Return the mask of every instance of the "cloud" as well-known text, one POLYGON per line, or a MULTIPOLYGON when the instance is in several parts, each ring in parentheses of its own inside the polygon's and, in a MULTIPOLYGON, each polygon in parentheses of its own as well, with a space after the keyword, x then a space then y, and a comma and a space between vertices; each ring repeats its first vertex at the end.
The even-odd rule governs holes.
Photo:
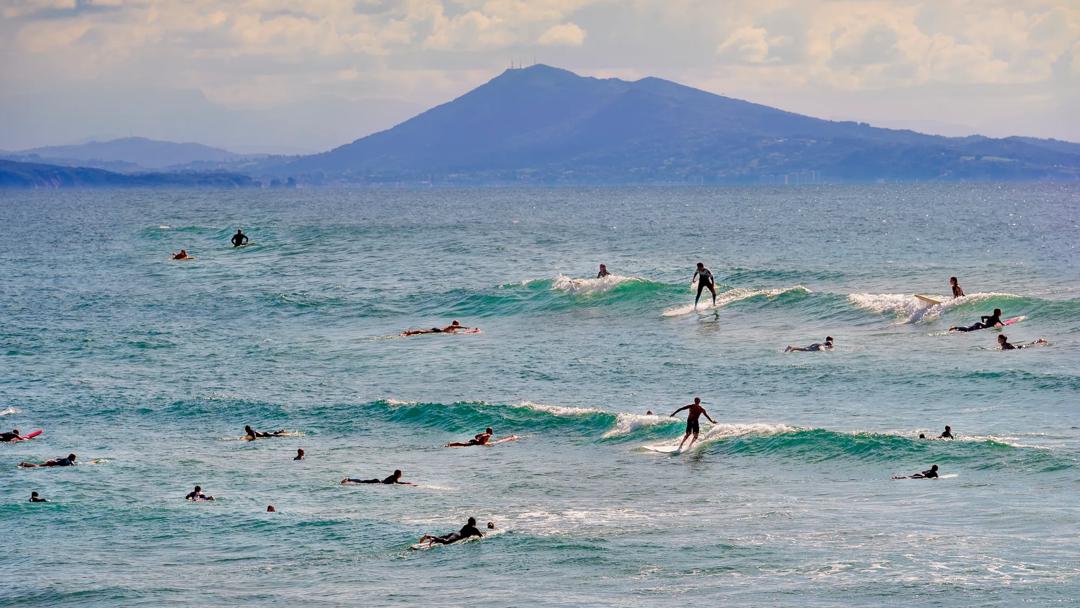
POLYGON ((586 37, 586 31, 579 26, 570 22, 549 27, 539 38, 537 42, 541 45, 546 46, 562 46, 579 47, 583 45, 586 37))

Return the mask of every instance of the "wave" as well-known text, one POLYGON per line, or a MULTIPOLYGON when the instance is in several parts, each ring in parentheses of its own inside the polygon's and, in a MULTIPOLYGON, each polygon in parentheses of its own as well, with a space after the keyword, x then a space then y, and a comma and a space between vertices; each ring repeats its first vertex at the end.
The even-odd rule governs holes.
POLYGON ((931 305, 914 297, 914 294, 892 293, 877 294, 863 293, 855 293, 848 295, 847 299, 850 304, 859 309, 881 315, 894 315, 898 323, 907 324, 935 320, 948 313, 964 313, 964 316, 977 320, 977 316, 986 314, 994 308, 1002 308, 1005 317, 1029 315, 1033 312, 1044 311, 1057 314, 1066 313, 1077 314, 1080 310, 1080 301, 1050 301, 1002 292, 985 292, 952 299, 946 296, 932 295, 928 297, 942 300, 941 304, 931 305))
MULTIPOLYGON (((783 305, 799 301, 804 296, 813 292, 800 284, 795 286, 769 289, 756 289, 736 287, 717 294, 715 307, 712 306, 711 299, 707 291, 702 293, 702 300, 696 310, 702 311, 714 308, 721 308, 737 302, 752 301, 775 303, 783 305)), ((693 302, 685 305, 668 308, 663 311, 663 316, 668 317, 685 315, 696 311, 693 302)))
POLYGON ((19 413, 19 410, 13 407, 9 407, 3 410, 0 410, 0 416, 4 416, 11 415, 19 413))
POLYGON ((668 286, 661 283, 655 283, 639 277, 617 275, 613 274, 600 278, 573 278, 559 274, 550 284, 550 289, 578 296, 592 296, 609 292, 621 287, 626 291, 630 290, 625 288, 643 288, 651 290, 667 288, 668 286))

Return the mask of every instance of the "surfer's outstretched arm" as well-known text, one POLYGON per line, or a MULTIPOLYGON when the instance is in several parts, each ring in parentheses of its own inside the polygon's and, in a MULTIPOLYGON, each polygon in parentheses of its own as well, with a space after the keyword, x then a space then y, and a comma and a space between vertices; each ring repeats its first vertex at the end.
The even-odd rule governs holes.
POLYGON ((717 424, 715 420, 711 418, 707 412, 703 408, 702 410, 702 414, 713 424, 717 424))
POLYGON ((689 404, 687 405, 682 407, 674 411, 669 417, 673 417, 678 413, 684 410, 690 409, 691 405, 689 404))

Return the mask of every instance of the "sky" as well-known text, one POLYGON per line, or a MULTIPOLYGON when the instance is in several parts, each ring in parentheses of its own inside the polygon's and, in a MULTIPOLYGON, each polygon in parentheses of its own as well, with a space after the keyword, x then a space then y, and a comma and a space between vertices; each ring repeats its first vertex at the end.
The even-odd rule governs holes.
POLYGON ((391 126, 431 106, 453 99, 516 64, 546 63, 589 76, 634 79, 653 75, 713 92, 810 115, 950 135, 1026 135, 1080 141, 1080 0, 212 0, 0 0, 0 151, 132 136, 206 143, 236 151, 294 153, 322 151, 391 126))

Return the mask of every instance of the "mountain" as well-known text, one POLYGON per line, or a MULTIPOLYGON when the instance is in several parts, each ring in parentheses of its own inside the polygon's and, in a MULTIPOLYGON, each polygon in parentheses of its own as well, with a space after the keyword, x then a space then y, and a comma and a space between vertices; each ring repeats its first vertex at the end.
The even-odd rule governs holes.
POLYGON ((9 188, 32 189, 36 188, 101 187, 217 187, 221 188, 250 187, 260 185, 248 176, 225 172, 207 173, 185 172, 122 174, 94 168, 74 167, 0 160, 0 189, 9 188))
POLYGON ((1029 138, 944 137, 876 127, 863 123, 823 120, 710 93, 654 77, 633 81, 582 77, 558 68, 538 64, 529 68, 508 70, 487 83, 450 102, 428 110, 392 128, 321 154, 302 157, 277 169, 308 182, 490 182, 645 183, 652 182, 727 183, 786 182, 788 178, 815 181, 1005 179, 1080 179, 1080 145, 1029 138))
POLYGON ((242 156, 225 150, 196 143, 178 143, 154 140, 140 137, 129 137, 102 142, 94 141, 85 144, 43 147, 7 154, 8 158, 21 161, 43 161, 53 164, 75 166, 95 166, 116 171, 147 169, 159 169, 196 163, 222 163, 240 160, 242 156))

